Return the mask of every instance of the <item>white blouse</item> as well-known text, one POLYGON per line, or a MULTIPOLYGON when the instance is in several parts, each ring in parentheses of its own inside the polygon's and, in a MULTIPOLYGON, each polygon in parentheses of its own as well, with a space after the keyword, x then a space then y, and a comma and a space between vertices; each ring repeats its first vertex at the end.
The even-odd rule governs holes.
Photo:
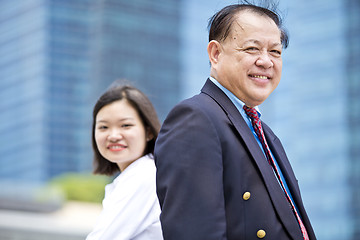
POLYGON ((156 193, 156 169, 152 155, 149 154, 140 158, 131 164, 117 177, 109 184, 105 188, 105 196, 103 202, 103 209, 98 219, 94 230, 87 236, 86 240, 128 240, 132 239, 137 240, 163 240, 162 233, 159 217, 160 213, 160 207, 156 193))

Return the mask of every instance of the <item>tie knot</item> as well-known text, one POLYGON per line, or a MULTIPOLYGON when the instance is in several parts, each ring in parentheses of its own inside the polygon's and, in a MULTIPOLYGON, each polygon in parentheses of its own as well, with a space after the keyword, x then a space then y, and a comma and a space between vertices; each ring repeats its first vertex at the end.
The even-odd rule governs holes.
POLYGON ((258 119, 259 121, 259 117, 257 112, 256 109, 248 107, 245 105, 244 104, 243 108, 245 112, 248 116, 249 117, 252 119, 257 121, 258 119))

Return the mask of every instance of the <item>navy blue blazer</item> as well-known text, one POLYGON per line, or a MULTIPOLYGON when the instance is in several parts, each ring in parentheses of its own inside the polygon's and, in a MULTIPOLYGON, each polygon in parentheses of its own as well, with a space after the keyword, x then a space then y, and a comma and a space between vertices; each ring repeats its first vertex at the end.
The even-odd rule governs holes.
MULTIPOLYGON (((157 169, 157 192, 162 210, 160 218, 162 226, 164 240, 240 240, 261 238, 278 240, 289 239, 297 240, 302 239, 300 228, 288 202, 270 166, 248 126, 237 109, 226 95, 208 79, 204 86, 199 94, 178 104, 169 114, 164 122, 158 137, 155 148, 155 161, 157 169)), ((304 208, 296 178, 280 141, 266 124, 262 123, 266 138, 271 149, 280 166, 307 230, 311 240, 316 239, 308 217, 304 208)))

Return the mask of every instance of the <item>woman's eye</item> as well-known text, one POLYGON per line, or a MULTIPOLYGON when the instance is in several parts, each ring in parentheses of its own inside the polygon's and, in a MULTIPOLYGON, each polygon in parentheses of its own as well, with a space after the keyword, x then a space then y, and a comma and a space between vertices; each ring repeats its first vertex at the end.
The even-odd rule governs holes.
POLYGON ((97 127, 99 128, 97 129, 103 130, 109 128, 107 126, 101 125, 97 127))
POLYGON ((134 125, 131 124, 122 124, 121 127, 124 128, 129 128, 134 125))

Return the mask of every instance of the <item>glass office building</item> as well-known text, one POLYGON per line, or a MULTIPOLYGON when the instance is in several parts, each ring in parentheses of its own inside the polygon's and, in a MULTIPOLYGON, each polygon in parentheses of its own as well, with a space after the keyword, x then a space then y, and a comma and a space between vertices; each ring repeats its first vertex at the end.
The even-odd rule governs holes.
POLYGON ((346 63, 347 91, 347 101, 348 107, 346 115, 347 115, 347 127, 349 143, 349 174, 350 172, 349 185, 351 188, 351 193, 350 197, 351 201, 349 205, 352 223, 354 229, 353 238, 354 239, 360 235, 360 68, 358 67, 360 63, 360 2, 356 0, 347 0, 344 6, 348 15, 346 21, 346 32, 345 36, 347 45, 346 53, 348 54, 346 63))
POLYGON ((32 0, 28 1, 4 1, 0 2, 0 83, 0 107, 2 111, 0 129, 0 178, 30 181, 44 181, 63 172, 91 170, 92 154, 90 134, 91 130, 92 108, 100 94, 116 79, 127 79, 146 93, 156 106, 160 118, 164 118, 165 114, 179 100, 179 40, 178 36, 179 18, 178 1, 146 1, 142 0, 132 1, 90 1, 76 0, 68 1, 46 0, 32 0))
POLYGON ((33 180, 46 178, 48 165, 47 158, 49 151, 49 142, 47 136, 49 127, 46 123, 48 116, 49 101, 47 89, 49 85, 47 64, 48 36, 46 32, 47 24, 45 19, 47 14, 43 2, 39 1, 13 2, 3 0, 0 4, 0 52, 1 56, 0 61, 0 109, 1 113, 0 136, 0 173, 1 179, 24 179, 33 180))
MULTIPOLYGON (((44 181, 60 173, 70 171, 90 171, 92 155, 90 141, 91 115, 92 107, 98 97, 114 79, 127 78, 147 94, 153 102, 162 120, 173 105, 182 99, 198 93, 209 74, 209 64, 206 51, 207 41, 207 21, 215 12, 230 3, 239 2, 227 0, 172 0, 166 1, 86 0, 59 1, 53 0, 31 0, 27 1, 0 1, 0 107, 1 111, 0 138, 0 179, 18 179, 44 181)), ((280 7, 285 17, 284 23, 290 34, 290 45, 283 55, 283 76, 279 86, 261 108, 263 117, 282 141, 298 179, 304 201, 318 238, 326 240, 354 240, 358 238, 360 226, 360 108, 360 4, 358 0, 336 0, 298 1, 282 0, 280 7)))

